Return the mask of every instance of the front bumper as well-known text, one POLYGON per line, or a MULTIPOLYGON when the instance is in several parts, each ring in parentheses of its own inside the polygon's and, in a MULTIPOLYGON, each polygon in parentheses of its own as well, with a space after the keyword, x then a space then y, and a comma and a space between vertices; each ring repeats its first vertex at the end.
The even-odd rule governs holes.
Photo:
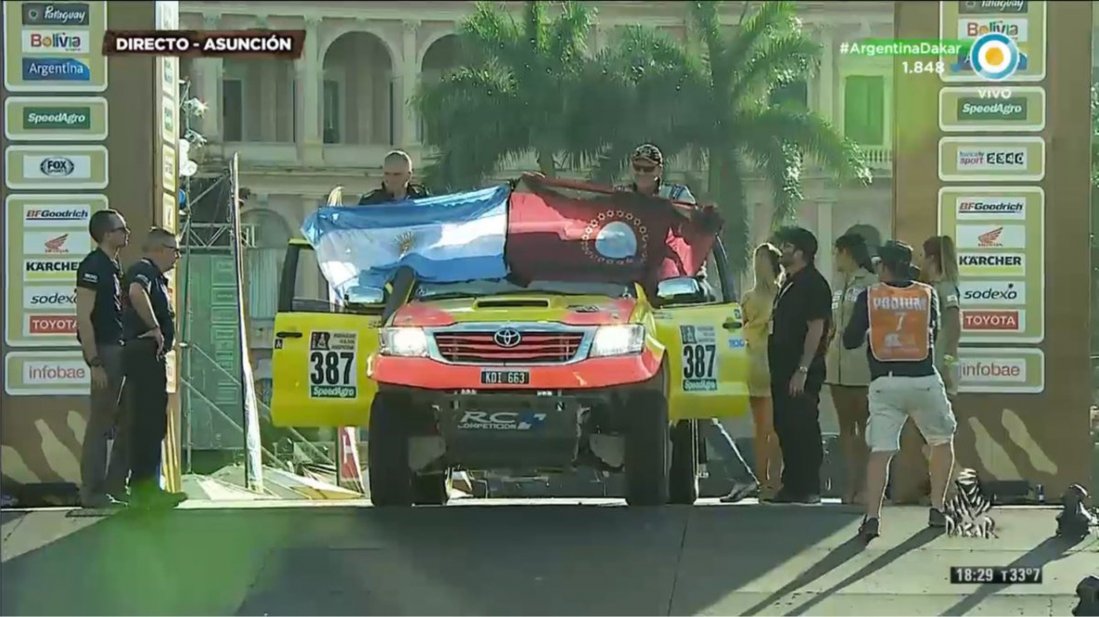
POLYGON ((627 356, 593 358, 573 363, 518 366, 451 364, 424 357, 373 356, 369 369, 369 378, 380 384, 434 390, 455 391, 467 389, 484 390, 514 390, 519 389, 533 391, 556 390, 597 389, 641 383, 653 378, 660 370, 662 355, 647 347, 639 354, 627 356), (530 382, 522 386, 506 384, 481 384, 481 372, 486 369, 495 370, 529 370, 530 382))

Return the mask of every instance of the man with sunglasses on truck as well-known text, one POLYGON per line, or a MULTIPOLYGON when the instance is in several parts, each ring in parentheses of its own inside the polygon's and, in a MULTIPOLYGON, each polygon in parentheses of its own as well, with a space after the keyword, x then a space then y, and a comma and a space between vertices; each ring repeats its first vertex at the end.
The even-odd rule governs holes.
MULTIPOLYGON (((664 163, 662 152, 654 144, 642 144, 635 149, 629 158, 634 181, 628 184, 617 186, 616 190, 645 194, 689 204, 697 204, 696 199, 686 185, 663 182, 664 163)), ((733 438, 719 421, 715 420, 699 422, 698 431, 725 462, 724 467, 734 475, 730 492, 720 500, 725 503, 734 503, 758 493, 758 480, 740 452, 733 438)), ((707 270, 704 264, 699 273, 699 280, 709 296, 714 296, 713 291, 707 280, 707 270)))

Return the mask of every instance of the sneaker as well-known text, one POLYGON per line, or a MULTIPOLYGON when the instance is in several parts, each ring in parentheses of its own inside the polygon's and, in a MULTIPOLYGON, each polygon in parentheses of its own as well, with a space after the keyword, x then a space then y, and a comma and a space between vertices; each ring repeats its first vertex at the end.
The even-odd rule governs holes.
POLYGON ((750 496, 754 493, 758 491, 758 483, 754 482, 736 482, 731 492, 719 500, 723 503, 736 503, 750 496))
POLYGON ((933 507, 929 509, 928 523, 928 527, 933 528, 945 528, 947 525, 947 521, 945 513, 933 507))
POLYGON ((864 518, 858 530, 858 537, 865 541, 869 541, 880 536, 880 522, 878 518, 868 518, 864 516, 864 518))

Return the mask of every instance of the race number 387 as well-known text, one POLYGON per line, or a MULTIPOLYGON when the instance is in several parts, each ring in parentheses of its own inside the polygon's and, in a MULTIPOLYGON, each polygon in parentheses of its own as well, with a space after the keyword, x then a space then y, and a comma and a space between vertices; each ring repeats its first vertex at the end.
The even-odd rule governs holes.
POLYGON ((717 391, 718 358, 715 328, 710 326, 681 326, 680 330, 682 345, 682 378, 684 391, 717 391))
POLYGON ((312 331, 310 335, 310 340, 308 362, 309 394, 311 398, 329 398, 346 399, 355 398, 357 394, 357 334, 353 332, 312 331))

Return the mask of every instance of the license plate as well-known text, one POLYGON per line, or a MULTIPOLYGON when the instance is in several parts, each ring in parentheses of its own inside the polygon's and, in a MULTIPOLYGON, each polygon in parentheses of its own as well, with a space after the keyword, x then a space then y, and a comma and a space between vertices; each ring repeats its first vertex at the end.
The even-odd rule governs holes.
POLYGON ((481 384, 486 385, 529 385, 530 381, 530 376, 529 371, 521 370, 482 370, 481 375, 481 384))

